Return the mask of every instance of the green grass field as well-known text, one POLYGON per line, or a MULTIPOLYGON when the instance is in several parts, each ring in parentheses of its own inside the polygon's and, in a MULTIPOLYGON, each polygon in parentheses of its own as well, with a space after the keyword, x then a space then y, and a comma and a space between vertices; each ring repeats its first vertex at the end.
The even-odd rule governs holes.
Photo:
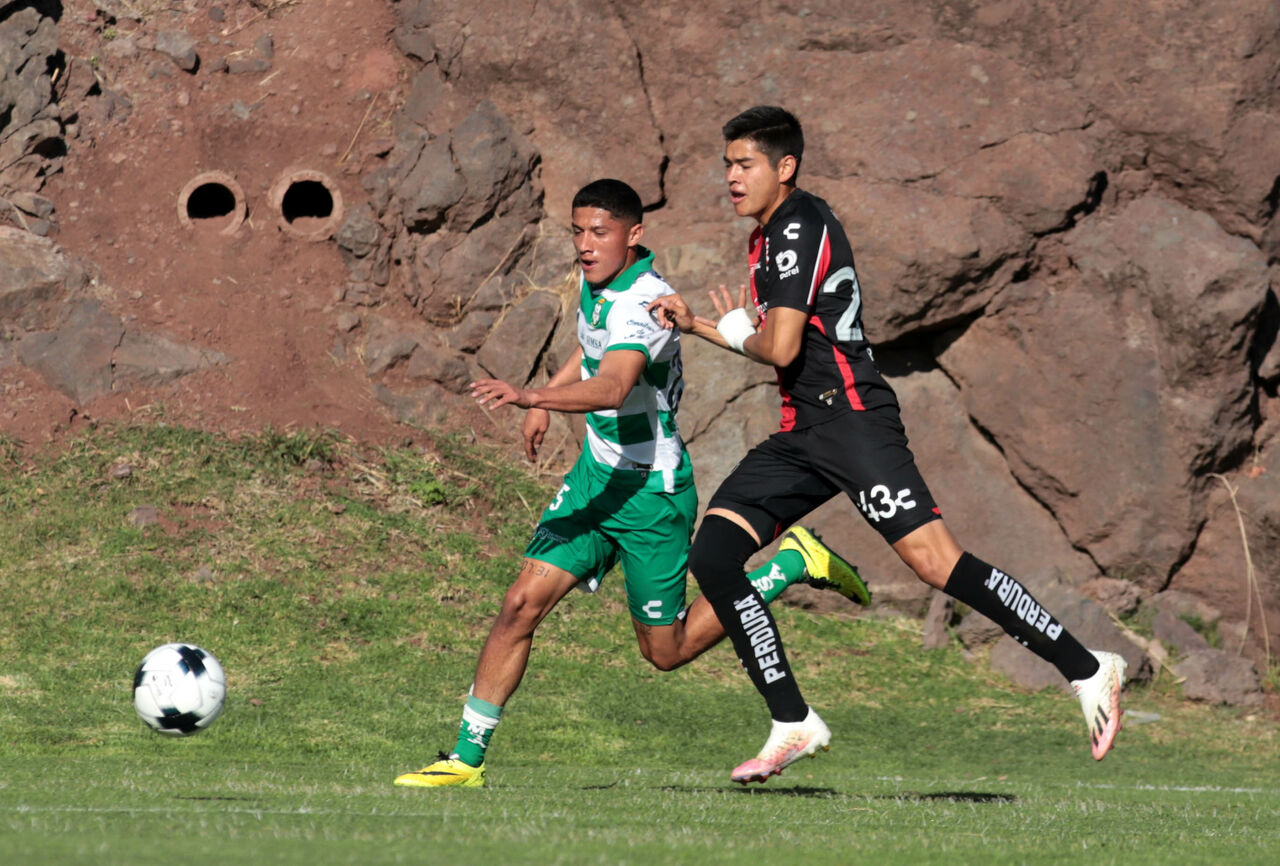
POLYGON ((806 694, 835 731, 832 751, 749 790, 730 784, 727 770, 759 748, 768 729, 764 706, 724 645, 681 671, 663 674, 647 666, 635 646, 616 576, 595 597, 573 592, 540 633, 530 670, 494 738, 486 790, 394 789, 390 779, 452 746, 476 653, 554 479, 537 478, 493 452, 442 439, 428 455, 409 450, 372 451, 322 435, 270 433, 239 441, 162 426, 97 429, 56 453, 28 455, 0 440, 0 864, 131 863, 923 863, 1280 863, 1280 725, 1264 714, 1184 704, 1166 679, 1128 694, 1131 721, 1107 761, 1092 762, 1077 702, 1062 692, 1021 693, 958 648, 923 652, 917 623, 891 618, 817 616, 783 607, 778 615, 806 694), (228 709, 209 731, 183 740, 153 735, 133 713, 130 690, 132 670, 149 648, 174 639, 197 643, 216 653, 229 675, 228 709), (141 506, 154 506, 160 522, 134 527, 128 515, 141 506))

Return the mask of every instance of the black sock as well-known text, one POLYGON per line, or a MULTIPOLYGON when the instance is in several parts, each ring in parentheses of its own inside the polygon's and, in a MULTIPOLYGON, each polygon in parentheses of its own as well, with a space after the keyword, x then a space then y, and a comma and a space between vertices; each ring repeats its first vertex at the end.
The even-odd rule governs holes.
POLYGON ((951 573, 944 591, 1000 625, 1009 635, 1043 659, 1052 664, 1069 680, 1086 679, 1098 670, 1097 659, 1035 600, 1022 584, 1012 577, 965 552, 951 573))
POLYGON ((713 514, 704 519, 696 535, 689 557, 690 569, 725 630, 754 685, 764 698, 773 719, 784 722, 802 721, 806 717, 808 709, 789 667, 775 620, 760 594, 750 583, 745 572, 745 562, 760 547, 751 535, 732 521, 713 514))

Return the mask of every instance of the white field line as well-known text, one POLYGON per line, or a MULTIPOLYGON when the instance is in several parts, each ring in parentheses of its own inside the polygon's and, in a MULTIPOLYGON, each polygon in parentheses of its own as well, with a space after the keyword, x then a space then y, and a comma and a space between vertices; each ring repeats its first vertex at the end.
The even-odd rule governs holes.
POLYGON ((1260 788, 1246 788, 1211 786, 1130 785, 1126 786, 1102 783, 1077 783, 1076 787, 1104 790, 1108 789, 1194 793, 1238 793, 1261 794, 1279 794, 1280 790, 1260 788))
MULTIPOLYGON (((0 806, 0 812, 18 815, 43 813, 94 814, 162 814, 199 812, 203 814, 241 814, 255 816, 293 816, 348 817, 352 816, 365 817, 400 818, 413 816, 420 813, 400 811, 359 811, 335 809, 320 809, 301 807, 287 809, 239 807, 223 808, 194 808, 191 802, 182 805, 142 807, 116 806, 32 806, 21 804, 8 807, 0 806)), ((429 814, 437 814, 434 809, 429 814)))
MULTIPOLYGON (((1230 793, 1280 795, 1280 788, 1254 788, 1211 786, 1186 786, 1139 784, 1127 785, 1112 783, 1098 783, 1079 781, 1075 783, 1057 783, 1058 788, 1063 786, 1099 790, 1123 790, 1192 793, 1230 793)), ((928 780, 928 784, 935 785, 960 786, 972 788, 981 783, 996 781, 987 777, 946 781, 934 779, 928 780)), ((912 780, 896 776, 876 776, 875 781, 914 784, 924 780, 912 780)), ((999 784, 1027 788, 1036 786, 1029 783, 1001 780, 999 784)))

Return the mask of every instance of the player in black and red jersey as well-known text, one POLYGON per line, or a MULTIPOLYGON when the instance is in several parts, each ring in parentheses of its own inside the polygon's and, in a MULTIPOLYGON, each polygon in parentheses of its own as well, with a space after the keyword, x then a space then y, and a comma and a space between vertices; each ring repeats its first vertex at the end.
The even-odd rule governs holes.
POLYGON ((831 731, 805 702, 791 672, 774 619, 744 575, 747 558, 817 507, 843 491, 920 579, 982 613, 1065 675, 1081 699, 1096 760, 1106 755, 1118 730, 1125 661, 1117 654, 1086 649, 1012 577, 963 550, 948 530, 909 450, 896 396, 877 368, 863 330, 860 287, 848 238, 825 201, 795 186, 804 148, 797 118, 780 107, 758 105, 724 125, 726 178, 735 212, 758 222, 749 242, 750 290, 755 316, 745 310, 746 286, 734 297, 722 286, 710 295, 720 317, 715 321, 695 316, 680 295, 669 295, 652 303, 672 325, 776 368, 783 403, 781 429, 751 450, 714 494, 690 552, 689 566, 774 717, 772 731, 761 753, 732 771, 735 782, 764 781, 798 759, 828 747, 831 731))

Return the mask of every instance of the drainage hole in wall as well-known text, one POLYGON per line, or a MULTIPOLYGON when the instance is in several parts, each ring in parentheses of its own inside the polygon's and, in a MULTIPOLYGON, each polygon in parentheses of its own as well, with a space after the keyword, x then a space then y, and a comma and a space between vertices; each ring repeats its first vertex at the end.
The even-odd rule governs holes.
POLYGON ((235 210, 236 198, 232 191, 224 184, 212 182, 199 185, 187 198, 186 211, 188 218, 194 221, 201 220, 216 220, 231 216, 235 210))
POLYGON ((281 209, 284 219, 292 225, 298 225, 300 220, 305 224, 310 220, 325 221, 333 215, 334 199, 328 188, 320 181, 302 180, 291 183, 281 200, 281 209))

